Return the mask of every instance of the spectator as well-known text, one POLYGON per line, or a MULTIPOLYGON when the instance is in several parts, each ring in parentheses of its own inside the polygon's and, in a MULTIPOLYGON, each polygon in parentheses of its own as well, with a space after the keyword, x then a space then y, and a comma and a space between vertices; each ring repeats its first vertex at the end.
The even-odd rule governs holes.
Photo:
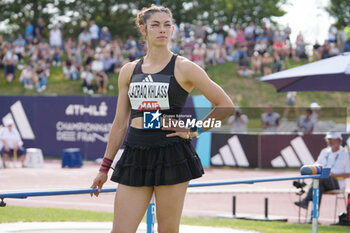
POLYGON ((3 62, 5 70, 5 77, 7 81, 8 82, 12 82, 15 77, 16 71, 16 67, 18 60, 18 56, 17 56, 12 48, 11 44, 9 44, 7 48, 8 49, 3 59, 3 62))
POLYGON ((329 51, 330 47, 328 41, 329 40, 325 40, 323 45, 321 47, 321 59, 324 59, 329 58, 329 51))
POLYGON ((90 66, 85 66, 84 68, 83 66, 83 71, 82 71, 80 76, 82 81, 83 92, 86 93, 93 94, 94 92, 93 79, 94 81, 93 75, 90 70, 90 66))
POLYGON ((341 53, 344 52, 345 48, 346 40, 346 34, 344 30, 344 26, 341 26, 339 30, 338 29, 337 40, 337 44, 339 49, 341 53))
POLYGON ((286 40, 290 41, 291 27, 290 29, 289 24, 287 24, 284 30, 285 38, 286 40))
POLYGON ((284 70, 284 64, 283 59, 282 61, 279 55, 275 55, 273 67, 273 71, 276 72, 278 72, 284 70))
POLYGON ((311 118, 312 110, 308 108, 307 110, 306 108, 306 115, 301 115, 298 120, 298 127, 299 131, 307 134, 311 134, 313 132, 314 126, 313 122, 311 118))
POLYGON ((62 52, 60 46, 57 45, 54 49, 55 50, 51 51, 52 55, 51 56, 52 65, 55 66, 61 66, 61 62, 62 52))
POLYGON ((206 46, 205 62, 211 65, 216 65, 217 63, 215 53, 215 44, 213 43, 209 43, 207 47, 206 46))
POLYGON ((90 34, 92 46, 95 49, 99 42, 99 28, 96 24, 95 21, 91 21, 90 24, 89 32, 90 34))
POLYGON ((264 132, 268 132, 272 133, 276 132, 277 128, 279 125, 279 121, 280 115, 277 113, 273 111, 273 108, 271 103, 268 103, 267 106, 267 112, 266 112, 261 115, 261 120, 264 131, 264 132))
POLYGON ((23 61, 25 54, 25 48, 21 46, 18 44, 14 43, 13 46, 14 44, 14 54, 17 55, 19 63, 23 63, 23 61))
POLYGON ((31 44, 34 38, 34 28, 30 21, 29 20, 26 22, 25 37, 27 44, 31 44))
POLYGON ((328 34, 328 42, 331 43, 337 43, 337 29, 334 24, 332 24, 329 29, 328 34))
POLYGON ((177 41, 179 37, 179 33, 180 35, 178 24, 177 26, 176 21, 177 20, 173 19, 173 24, 174 28, 172 36, 172 40, 173 40, 177 41))
POLYGON ((313 46, 313 56, 317 59, 315 60, 320 60, 322 58, 322 54, 321 47, 317 40, 316 40, 314 45, 313 46))
POLYGON ((319 111, 321 108, 321 106, 317 103, 315 102, 310 104, 310 108, 312 111, 311 118, 314 125, 318 122, 319 118, 320 118, 319 111))
POLYGON ((254 73, 253 71, 249 69, 249 63, 248 59, 244 56, 242 56, 239 61, 238 66, 238 73, 240 76, 247 77, 251 77, 254 73))
POLYGON ((108 27, 104 26, 103 28, 102 26, 102 31, 100 37, 100 41, 105 41, 106 43, 110 43, 112 39, 111 33, 109 31, 108 27))
POLYGON ((51 49, 53 49, 57 46, 61 47, 63 43, 62 40, 62 34, 60 30, 57 25, 54 25, 52 29, 50 30, 49 41, 51 49))
POLYGON ((344 28, 344 32, 346 36, 346 40, 345 49, 344 47, 345 52, 349 52, 350 50, 350 21, 347 26, 344 28))
POLYGON ((91 37, 89 31, 88 32, 87 28, 84 28, 82 32, 79 35, 78 39, 78 43, 80 47, 84 45, 84 46, 88 47, 86 46, 91 46, 91 37))
POLYGON ((101 60, 103 64, 104 70, 104 71, 108 76, 110 73, 114 73, 114 70, 116 61, 112 58, 110 53, 108 52, 104 52, 103 55, 102 60, 101 60))
MULTIPOLYGON (((262 39, 261 39, 259 40, 258 40, 254 47, 254 51, 258 52, 261 56, 262 55, 267 52, 267 41, 266 41, 262 39)), ((260 38, 259 36, 258 38, 260 38)))
POLYGON ((192 53, 192 58, 191 60, 202 68, 205 69, 204 57, 205 53, 205 49, 203 47, 202 41, 203 40, 199 39, 199 43, 195 43, 193 52, 192 53))
POLYGON ((253 52, 255 44, 255 31, 256 27, 254 23, 252 22, 250 22, 248 26, 245 28, 244 33, 246 44, 248 51, 247 51, 249 56, 251 56, 253 52))
POLYGON ((220 64, 221 65, 226 63, 227 53, 226 55, 226 50, 224 45, 219 45, 221 44, 217 42, 216 45, 216 56, 217 64, 220 64))
MULTIPOLYGON (((342 137, 341 133, 337 132, 328 132, 325 138, 327 141, 327 147, 322 150, 319 155, 317 159, 316 164, 320 164, 325 168, 331 168, 331 175, 327 178, 319 179, 319 207, 321 202, 323 193, 327 191, 334 190, 342 190, 345 185, 345 179, 350 177, 350 156, 348 152, 341 146, 342 142, 342 137)), ((311 186, 307 192, 307 196, 299 202, 295 202, 295 206, 296 205, 307 210, 309 202, 313 200, 313 189, 311 186)))
POLYGON ((7 158, 12 155, 15 157, 19 156, 22 166, 24 166, 25 152, 22 141, 20 135, 16 129, 14 127, 14 123, 12 119, 7 119, 5 122, 5 127, 7 128, 2 129, 0 133, 0 140, 3 144, 3 148, 1 150, 2 157, 4 169, 5 168, 7 167, 6 162, 7 158))
POLYGON ((287 94, 286 107, 283 114, 283 120, 287 120, 288 114, 291 107, 294 108, 295 115, 298 119, 299 112, 298 114, 298 108, 296 107, 297 93, 298 92, 292 91, 288 91, 287 94))
POLYGON ((71 59, 67 59, 64 64, 63 67, 63 72, 65 76, 66 79, 69 80, 67 79, 73 80, 77 80, 78 78, 78 73, 77 69, 71 59))
POLYGON ((252 58, 251 59, 252 68, 253 74, 257 74, 257 75, 261 74, 262 60, 261 56, 260 55, 257 51, 255 51, 252 58))
POLYGON ((25 67, 22 71, 20 77, 20 83, 23 84, 25 89, 33 89, 34 75, 34 70, 32 66, 32 65, 29 64, 25 66, 25 67))
POLYGON ((43 21, 42 17, 41 19, 40 17, 37 21, 37 23, 34 27, 34 37, 38 40, 36 41, 40 41, 42 37, 43 21))
POLYGON ((23 38, 21 34, 19 34, 18 37, 14 42, 14 44, 19 45, 19 46, 24 48, 26 46, 26 42, 23 38))
POLYGON ((242 114, 242 110, 238 107, 236 107, 235 110, 235 114, 230 117, 229 116, 228 123, 230 126, 230 132, 233 133, 246 133, 247 131, 248 117, 244 114, 242 114))
POLYGON ((218 44, 219 42, 220 47, 222 45, 224 45, 224 41, 225 33, 224 31, 221 23, 220 23, 216 26, 215 33, 215 40, 218 44))
POLYGON ((263 74, 266 75, 271 74, 272 72, 273 60, 270 55, 269 53, 264 53, 263 58, 262 56, 262 60, 263 74))
POLYGON ((81 66, 82 60, 81 56, 80 49, 76 49, 78 50, 73 50, 70 55, 69 58, 76 69, 79 70, 81 66))
POLYGON ((339 48, 338 48, 336 43, 332 43, 330 44, 329 53, 329 57, 331 57, 339 55, 340 51, 339 52, 339 48))
POLYGON ((194 34, 194 38, 197 39, 203 39, 203 26, 201 21, 198 21, 196 25, 193 30, 194 34))
POLYGON ((104 71, 104 68, 103 63, 101 60, 101 56, 100 54, 96 54, 95 59, 92 63, 91 69, 94 75, 98 89, 98 93, 106 93, 107 91, 106 86, 107 88, 108 82, 108 77, 104 71))
POLYGON ((46 89, 48 83, 48 79, 50 74, 49 68, 47 67, 45 62, 42 60, 40 60, 36 66, 36 91, 40 93, 46 89))
POLYGON ((245 46, 246 44, 244 33, 244 29, 245 28, 241 27, 237 30, 237 42, 239 46, 245 46))
POLYGON ((94 54, 94 52, 92 48, 88 46, 85 51, 83 59, 83 64, 86 66, 92 65, 91 64, 93 60, 94 54))
POLYGON ((278 56, 285 57, 285 45, 283 41, 279 38, 277 38, 274 42, 273 46, 274 56, 278 56))

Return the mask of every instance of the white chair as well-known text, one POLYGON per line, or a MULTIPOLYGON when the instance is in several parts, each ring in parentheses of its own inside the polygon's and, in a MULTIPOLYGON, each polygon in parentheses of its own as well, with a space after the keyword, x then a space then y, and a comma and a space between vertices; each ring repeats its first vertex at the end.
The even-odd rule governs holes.
POLYGON ((335 190, 331 190, 324 193, 324 195, 335 195, 335 202, 334 217, 334 221, 336 224, 337 218, 336 220, 337 215, 338 205, 338 199, 343 199, 344 201, 344 206, 346 211, 347 204, 347 200, 346 197, 345 186, 343 189, 335 190))
POLYGON ((0 153, 0 168, 4 168, 2 158, 0 153))
POLYGON ((44 166, 44 162, 42 150, 38 148, 29 148, 27 149, 26 150, 26 154, 24 163, 24 167, 31 168, 41 168, 44 166))

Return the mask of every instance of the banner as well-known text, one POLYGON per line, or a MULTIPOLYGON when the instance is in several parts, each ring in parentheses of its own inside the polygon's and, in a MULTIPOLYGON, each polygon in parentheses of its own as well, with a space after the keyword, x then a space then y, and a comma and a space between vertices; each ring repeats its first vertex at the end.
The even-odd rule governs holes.
POLYGON ((18 131, 20 132, 25 148, 33 147, 42 149, 45 156, 54 157, 61 157, 65 148, 80 148, 83 158, 88 159, 94 159, 103 156, 104 151, 108 138, 109 131, 115 114, 117 97, 99 97, 67 96, 2 96, 0 99, 0 122, 4 123, 7 118, 12 118, 18 131))
MULTIPOLYGON (((322 149, 326 147, 325 134, 310 134, 301 136, 297 134, 293 135, 282 134, 282 135, 273 134, 265 135, 223 134, 213 134, 211 144, 212 148, 210 158, 211 158, 210 163, 213 166, 246 167, 257 168, 298 168, 304 165, 313 164, 317 159, 322 149)), ((350 139, 349 134, 342 134, 343 140, 342 145, 350 152, 350 139)))
POLYGON ((211 150, 211 166, 226 166, 243 167, 247 167, 254 168, 258 166, 258 135, 252 135, 236 134, 238 135, 230 134, 216 134, 212 133, 211 150))
MULTIPOLYGON (((103 157, 108 139, 111 126, 115 116, 117 97, 101 97, 79 96, 0 96, 0 127, 3 127, 4 123, 7 119, 12 119, 23 140, 25 149, 32 147, 42 149, 45 156, 61 158, 64 149, 69 148, 79 148, 84 159, 94 159, 103 157)), ((193 103, 191 98, 188 98, 185 107, 193 110, 193 103)))

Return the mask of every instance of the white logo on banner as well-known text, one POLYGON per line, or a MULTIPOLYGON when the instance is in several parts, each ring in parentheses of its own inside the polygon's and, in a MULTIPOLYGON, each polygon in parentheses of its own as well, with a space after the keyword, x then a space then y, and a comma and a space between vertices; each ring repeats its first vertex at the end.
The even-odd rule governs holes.
POLYGON ((94 142, 98 140, 107 143, 108 139, 109 132, 112 125, 112 123, 102 123, 80 122, 68 122, 58 121, 56 124, 56 141, 76 142, 80 141, 85 142, 94 142))
POLYGON ((83 116, 81 115, 87 114, 91 116, 107 116, 107 112, 108 108, 107 104, 105 102, 101 102, 100 106, 94 105, 85 106, 80 104, 72 104, 68 105, 65 111, 65 114, 69 116, 72 115, 83 116))
POLYGON ((228 139, 227 144, 223 146, 219 149, 219 153, 217 154, 211 158, 211 164, 214 165, 218 165, 223 166, 221 165, 232 166, 249 167, 249 162, 244 151, 237 135, 234 135, 234 136, 228 139))
POLYGON ((11 111, 11 112, 5 115, 2 119, 3 125, 7 120, 12 119, 15 123, 15 127, 19 132, 22 138, 23 139, 30 140, 34 140, 35 138, 32 128, 27 117, 22 105, 21 101, 17 101, 10 107, 11 111))
POLYGON ((313 164, 315 161, 305 143, 302 137, 297 137, 290 141, 291 146, 288 146, 281 150, 281 155, 272 160, 271 159, 271 163, 272 167, 299 167, 302 165, 309 164, 313 164))

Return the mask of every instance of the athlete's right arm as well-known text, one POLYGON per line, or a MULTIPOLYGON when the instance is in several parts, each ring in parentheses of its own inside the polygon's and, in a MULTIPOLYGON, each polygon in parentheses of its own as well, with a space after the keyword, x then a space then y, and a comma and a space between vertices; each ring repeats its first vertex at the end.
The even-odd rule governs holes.
MULTIPOLYGON (((109 135, 109 137, 104 157, 113 161, 113 160, 123 141, 126 134, 128 128, 128 124, 130 113, 130 103, 128 99, 128 90, 130 79, 135 63, 128 63, 124 65, 120 71, 118 79, 118 84, 119 92, 116 112, 115 116, 109 135)), ((99 192, 102 189, 103 185, 107 180, 107 173, 99 172, 93 182, 91 186, 92 189, 98 188, 99 192)), ((94 193, 95 197, 99 195, 99 193, 94 193)))
POLYGON ((113 160, 123 141, 127 131, 130 114, 130 103, 128 97, 128 90, 129 86, 130 78, 132 74, 134 66, 134 63, 128 63, 122 67, 119 74, 118 80, 118 84, 119 92, 117 105, 115 117, 109 134, 109 138, 106 150, 104 156, 106 158, 113 160))

